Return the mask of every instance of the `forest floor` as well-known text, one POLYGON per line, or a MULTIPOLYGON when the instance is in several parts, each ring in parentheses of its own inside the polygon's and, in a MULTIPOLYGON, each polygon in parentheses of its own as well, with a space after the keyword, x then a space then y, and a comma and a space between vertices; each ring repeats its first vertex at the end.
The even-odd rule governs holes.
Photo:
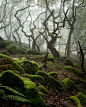
MULTIPOLYGON (((51 94, 49 95, 48 95, 44 93, 45 97, 45 99, 46 107, 77 107, 75 102, 71 101, 69 97, 72 96, 76 96, 74 95, 78 94, 78 91, 74 90, 70 90, 68 91, 67 89, 67 92, 64 88, 63 83, 62 85, 63 87, 62 91, 60 92, 58 92, 47 85, 47 87, 45 84, 45 86, 49 92, 51 94)), ((27 59, 32 61, 32 60, 36 62, 42 67, 43 71, 48 72, 46 73, 52 72, 56 72, 58 73, 59 81, 62 83, 62 79, 63 80, 66 78, 70 78, 75 84, 77 86, 82 90, 83 90, 84 93, 86 93, 86 87, 83 88, 83 84, 81 82, 77 82, 76 80, 77 78, 83 80, 85 82, 86 82, 86 78, 80 77, 76 75, 75 74, 70 72, 62 67, 66 66, 63 64, 65 63, 60 61, 56 59, 55 58, 55 63, 61 67, 61 69, 57 69, 56 67, 51 67, 49 66, 48 68, 44 68, 43 66, 44 64, 45 63, 41 62, 40 58, 36 59, 34 54, 33 56, 32 54, 29 58, 29 56, 21 55, 23 56, 14 55, 10 55, 8 56, 12 58, 19 57, 17 58, 22 57, 26 57, 27 59)), ((36 82, 35 82, 38 89, 39 90, 40 90, 39 87, 40 84, 36 82)), ((86 105, 83 104, 83 102, 81 102, 82 106, 85 107, 86 107, 86 105)), ((29 106, 24 105, 21 107, 31 107, 28 105, 29 106)), ((81 68, 76 68, 79 69, 81 68)), ((22 75, 23 77, 23 74, 22 75)))

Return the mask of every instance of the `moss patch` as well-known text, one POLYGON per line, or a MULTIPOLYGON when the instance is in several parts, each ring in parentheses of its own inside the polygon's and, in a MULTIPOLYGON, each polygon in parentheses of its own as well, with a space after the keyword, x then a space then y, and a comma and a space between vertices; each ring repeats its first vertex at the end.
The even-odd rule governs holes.
POLYGON ((0 80, 1 83, 7 86, 9 86, 21 92, 22 92, 23 86, 24 88, 24 83, 21 78, 20 76, 9 70, 6 70, 8 71, 4 71, 1 75, 0 80))
POLYGON ((58 75, 58 73, 56 72, 49 72, 51 73, 47 73, 57 80, 59 80, 58 75))
POLYGON ((36 75, 24 74, 25 77, 29 77, 32 81, 37 81, 38 83, 45 84, 45 81, 43 77, 38 75, 36 75))
POLYGON ((68 58, 66 58, 64 62, 65 65, 69 65, 73 66, 73 62, 68 58))
POLYGON ((10 45, 10 42, 8 41, 0 41, 0 48, 4 48, 9 45, 10 45))
POLYGON ((76 96, 81 102, 82 100, 85 105, 86 105, 86 95, 85 95, 81 92, 79 92, 76 96))
POLYGON ((77 105, 77 107, 83 107, 81 104, 79 99, 75 96, 71 96, 70 99, 74 101, 77 105))
POLYGON ((62 90, 62 86, 60 82, 45 72, 43 71, 38 70, 40 71, 37 71, 36 75, 38 75, 42 76, 45 80, 46 84, 47 84, 51 87, 57 90, 61 90, 60 91, 62 90))
POLYGON ((81 77, 84 77, 84 73, 82 71, 75 68, 71 66, 65 66, 64 69, 66 69, 70 72, 72 72, 77 75, 81 77))
POLYGON ((31 50, 27 50, 27 54, 31 55, 29 54, 34 55, 40 55, 40 52, 39 51, 31 50))
POLYGON ((25 72, 29 74, 33 74, 34 75, 39 69, 38 64, 36 62, 32 61, 24 60, 26 61, 22 61, 21 63, 23 66, 22 67, 24 68, 25 72))
POLYGON ((67 78, 62 81, 62 82, 64 85, 65 90, 74 90, 75 89, 76 91, 77 88, 74 83, 74 82, 69 79, 71 78, 67 78))
POLYGON ((23 94, 32 102, 31 107, 46 107, 45 103, 39 93, 39 92, 36 87, 36 84, 31 81, 30 80, 26 78, 22 78, 24 82, 24 87, 23 94))
POLYGON ((49 92, 42 84, 40 87, 40 90, 46 94, 50 95, 49 94, 49 92))
POLYGON ((6 56, 7 55, 0 54, 0 69, 3 70, 17 70, 22 73, 25 73, 24 69, 19 65, 13 61, 10 57, 6 56))
POLYGON ((43 93, 39 91, 40 96, 44 99, 45 99, 45 97, 43 93))
MULTIPOLYGON (((53 62, 54 64, 54 58, 52 54, 48 54, 47 61, 53 62)), ((45 62, 45 58, 46 54, 44 55, 42 55, 41 60, 41 62, 45 62)))

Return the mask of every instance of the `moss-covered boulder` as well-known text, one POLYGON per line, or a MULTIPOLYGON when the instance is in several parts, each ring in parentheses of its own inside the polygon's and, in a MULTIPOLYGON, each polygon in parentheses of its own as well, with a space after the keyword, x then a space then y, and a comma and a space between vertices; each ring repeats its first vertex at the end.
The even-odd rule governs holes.
POLYGON ((57 90, 61 91, 62 90, 62 86, 60 82, 45 72, 40 70, 38 70, 36 74, 37 75, 38 75, 42 76, 45 80, 46 84, 49 84, 49 86, 57 90))
POLYGON ((70 99, 74 101, 77 105, 77 107, 83 107, 81 104, 79 99, 75 96, 71 96, 70 99))
POLYGON ((32 102, 31 105, 31 107, 46 107, 45 103, 42 97, 40 96, 39 91, 38 91, 35 83, 26 78, 22 78, 24 82, 24 88, 23 93, 28 99, 29 100, 32 102))
POLYGON ((62 82, 64 85, 65 90, 77 90, 77 88, 73 81, 72 82, 70 78, 67 78, 62 81, 62 82))
MULTIPOLYGON (((52 54, 48 54, 47 61, 50 61, 54 63, 54 58, 52 54)), ((44 55, 42 55, 41 60, 41 62, 45 62, 45 58, 46 54, 44 55)))
POLYGON ((40 55, 40 52, 39 51, 31 50, 27 50, 27 54, 32 55, 40 55))
POLYGON ((59 61, 64 62, 67 57, 60 57, 56 59, 59 61))
POLYGON ((71 66, 66 66, 63 68, 68 70, 68 71, 73 73, 81 77, 84 77, 84 73, 82 71, 75 68, 71 66))
POLYGON ((39 66, 36 62, 32 61, 24 60, 26 61, 22 61, 21 64, 24 69, 26 73, 30 74, 34 74, 33 75, 39 70, 39 66))
POLYGON ((26 54, 26 51, 19 47, 15 45, 11 44, 6 47, 7 51, 11 54, 26 54))
POLYGON ((29 77, 32 81, 37 81, 38 83, 45 84, 45 81, 43 77, 39 75, 36 75, 24 74, 25 77, 29 77))
POLYGON ((20 76, 16 74, 10 70, 6 70, 8 71, 5 71, 1 74, 0 79, 0 83, 5 84, 3 85, 9 86, 17 90, 18 91, 22 92, 24 85, 24 83, 20 76))
POLYGON ((16 70, 22 73, 25 73, 24 69, 19 65, 11 59, 11 58, 6 55, 0 54, 0 69, 3 70, 16 70))
POLYGON ((50 75, 57 80, 59 80, 58 75, 58 73, 56 72, 49 72, 48 74, 50 75))
POLYGON ((64 62, 65 65, 69 65, 73 66, 73 62, 68 58, 66 58, 64 62))
POLYGON ((9 44, 10 46, 10 42, 8 41, 0 41, 0 48, 6 48, 9 44))
POLYGON ((49 91, 42 85, 40 85, 40 90, 46 94, 50 95, 49 94, 49 91))

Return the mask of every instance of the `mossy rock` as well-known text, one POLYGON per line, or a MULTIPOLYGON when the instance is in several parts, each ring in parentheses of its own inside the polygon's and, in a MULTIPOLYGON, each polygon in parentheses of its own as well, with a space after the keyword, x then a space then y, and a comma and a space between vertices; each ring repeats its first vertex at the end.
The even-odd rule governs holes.
POLYGON ((77 105, 77 107, 83 107, 81 104, 79 99, 75 96, 71 96, 70 99, 74 101, 77 105))
POLYGON ((36 75, 24 74, 25 77, 29 77, 32 81, 37 81, 38 83, 45 84, 45 81, 43 77, 38 75, 36 75))
POLYGON ((65 65, 69 65, 73 66, 73 62, 68 58, 66 58, 64 62, 65 65))
POLYGON ((8 41, 0 41, 0 48, 5 48, 9 45, 12 44, 8 41))
POLYGON ((38 70, 36 74, 37 75, 38 75, 42 76, 45 80, 46 84, 50 84, 48 85, 54 89, 61 91, 62 90, 62 86, 60 82, 45 72, 40 70, 38 70))
POLYGON ((86 95, 85 95, 81 92, 79 92, 76 96, 81 102, 82 100, 85 106, 86 104, 86 95))
POLYGON ((1 53, 6 55, 10 55, 9 51, 8 53, 7 50, 5 50, 2 52, 1 53))
POLYGON ((26 51, 19 47, 15 45, 11 44, 12 45, 8 45, 6 48, 8 53, 9 52, 11 54, 26 54, 26 51))
POLYGON ((42 85, 40 85, 40 90, 46 94, 50 95, 49 94, 49 91, 42 85))
POLYGON ((25 73, 24 69, 19 65, 12 60, 11 58, 6 55, 0 54, 0 69, 5 71, 6 70, 16 70, 22 73, 25 73))
POLYGON ((39 67, 37 63, 33 61, 32 61, 24 60, 26 61, 22 61, 21 64, 21 66, 22 64, 25 71, 25 73, 31 74, 35 75, 35 74, 39 69, 39 67))
MULTIPOLYGON (((54 64, 54 58, 52 54, 48 54, 47 61, 53 62, 54 64)), ((41 60, 41 62, 45 62, 45 58, 46 54, 44 55, 42 55, 41 60)))
POLYGON ((27 50, 27 54, 32 55, 40 55, 40 52, 39 51, 31 50, 27 50))
POLYGON ((73 63, 74 68, 75 67, 79 67, 80 66, 76 63, 73 63))
POLYGON ((75 68, 71 66, 66 66, 63 68, 68 70, 68 71, 73 73, 81 77, 84 77, 84 73, 82 71, 75 68))
POLYGON ((39 91, 40 96, 44 99, 42 100, 45 100, 45 97, 43 93, 39 91))
POLYGON ((23 93, 28 99, 29 100, 32 102, 31 105, 31 107, 46 107, 45 103, 42 97, 40 96, 39 91, 38 91, 35 83, 26 78, 22 78, 24 82, 24 88, 23 93))
POLYGON ((75 85, 73 81, 72 82, 70 78, 67 78, 62 81, 62 82, 64 85, 65 90, 79 90, 76 85, 75 85))
POLYGON ((67 57, 60 57, 56 59, 60 61, 63 62, 64 62, 67 57))
POLYGON ((12 71, 11 70, 8 70, 4 71, 1 75, 0 79, 0 83, 15 89, 18 91, 22 92, 23 86, 24 88, 24 83, 20 76, 16 74, 12 71))
POLYGON ((56 72, 49 72, 48 74, 50 75, 57 80, 59 80, 58 75, 58 73, 56 72))

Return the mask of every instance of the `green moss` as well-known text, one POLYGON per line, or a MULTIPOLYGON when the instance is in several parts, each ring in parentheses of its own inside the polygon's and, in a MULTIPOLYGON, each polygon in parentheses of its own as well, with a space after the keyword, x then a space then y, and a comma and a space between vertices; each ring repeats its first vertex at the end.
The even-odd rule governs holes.
POLYGON ((0 48, 4 48, 9 45, 10 45, 10 42, 8 41, 0 41, 0 48))
POLYGON ((64 62, 67 57, 60 57, 56 59, 60 61, 63 62, 64 62))
POLYGON ((19 74, 19 71, 15 70, 13 70, 14 73, 19 74))
MULTIPOLYGON (((52 54, 48 54, 47 61, 53 62, 54 64, 54 58, 52 54)), ((42 57, 41 62, 45 62, 45 58, 46 54, 44 55, 42 55, 41 59, 42 57)))
POLYGON ((77 88, 74 83, 74 82, 69 79, 71 78, 67 78, 62 81, 62 82, 64 85, 65 90, 74 90, 75 89, 76 91, 77 88))
POLYGON ((75 96, 71 96, 70 99, 74 101, 77 105, 77 107, 83 107, 81 104, 79 99, 75 96))
POLYGON ((56 69, 61 70, 62 70, 62 67, 60 65, 56 65, 56 69))
POLYGON ((77 75, 81 77, 84 77, 84 73, 82 71, 75 68, 71 66, 65 66, 64 69, 66 69, 70 72, 72 72, 77 75))
POLYGON ((31 107, 46 107, 45 103, 41 96, 40 96, 39 92, 36 87, 36 84, 28 79, 26 78, 22 78, 24 82, 24 88, 23 93, 28 99, 29 100, 32 102, 31 107))
POLYGON ((2 52, 1 53, 6 55, 10 55, 10 53, 5 50, 2 52))
POLYGON ((19 75, 16 74, 10 70, 6 70, 8 71, 4 71, 1 75, 0 79, 0 83, 5 84, 3 85, 9 86, 21 92, 22 92, 23 86, 24 88, 24 83, 19 75))
POLYGON ((43 93, 39 91, 40 96, 45 100, 45 97, 43 93))
POLYGON ((11 58, 6 55, 0 54, 0 69, 3 70, 16 70, 22 73, 25 73, 24 69, 19 65, 11 59, 11 58))
POLYGON ((47 73, 57 80, 59 80, 58 75, 58 73, 56 72, 49 72, 51 73, 47 73))
POLYGON ((79 67, 80 66, 76 63, 73 63, 74 68, 75 67, 79 67))
POLYGON ((49 94, 49 92, 42 84, 40 87, 40 90, 46 94, 50 95, 49 94))
POLYGON ((39 83, 44 84, 45 82, 44 78, 42 76, 36 75, 24 74, 25 77, 29 77, 32 81, 37 81, 39 83))
POLYGON ((24 69, 19 65, 17 63, 13 62, 12 65, 14 70, 16 70, 22 73, 25 73, 24 69))
POLYGON ((85 95, 81 92, 79 92, 76 96, 81 102, 82 100, 85 106, 86 104, 86 95, 85 95))
POLYGON ((60 82, 45 72, 40 70, 38 70, 36 74, 37 75, 38 75, 42 76, 45 80, 46 84, 49 84, 49 86, 57 90, 61 90, 60 91, 62 90, 62 86, 60 82))
POLYGON ((31 50, 27 50, 27 54, 36 55, 40 55, 40 52, 39 51, 31 50))
POLYGON ((39 70, 38 65, 36 62, 32 61, 24 60, 26 61, 22 61, 21 64, 23 64, 23 67, 26 73, 30 74, 34 74, 33 75, 39 70))
POLYGON ((12 45, 9 45, 6 47, 7 51, 11 54, 26 54, 25 50, 24 50, 21 48, 15 45, 11 44, 12 45))
POLYGON ((69 65, 73 66, 73 62, 68 58, 66 58, 64 62, 65 65, 69 65))

